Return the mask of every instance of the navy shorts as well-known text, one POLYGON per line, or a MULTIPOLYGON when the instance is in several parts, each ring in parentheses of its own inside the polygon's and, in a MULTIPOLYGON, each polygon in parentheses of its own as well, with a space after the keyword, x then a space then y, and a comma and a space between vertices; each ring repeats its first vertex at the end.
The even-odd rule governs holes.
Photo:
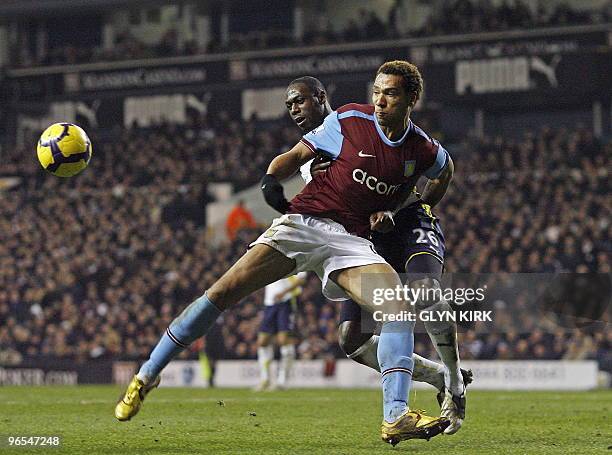
MULTIPOLYGON (((439 221, 432 212, 428 204, 416 203, 399 212, 394 218, 395 224, 394 230, 385 234, 373 232, 371 238, 377 252, 400 274, 406 273, 406 266, 410 260, 419 255, 426 254, 433 256, 442 264, 445 256, 445 240, 439 221)), ((340 323, 347 321, 361 321, 361 307, 351 300, 343 301, 340 316, 340 323)), ((440 270, 431 270, 433 276, 439 275, 440 270)))
POLYGON ((395 230, 385 234, 373 232, 371 239, 375 246, 376 251, 399 273, 406 273, 406 264, 417 254, 429 254, 435 257, 443 264, 445 253, 445 239, 439 221, 432 212, 428 204, 416 203, 399 212, 395 217, 395 230))
POLYGON ((265 306, 263 318, 259 331, 270 334, 275 334, 279 332, 293 332, 295 328, 295 316, 293 306, 290 300, 289 300, 269 306, 265 306))

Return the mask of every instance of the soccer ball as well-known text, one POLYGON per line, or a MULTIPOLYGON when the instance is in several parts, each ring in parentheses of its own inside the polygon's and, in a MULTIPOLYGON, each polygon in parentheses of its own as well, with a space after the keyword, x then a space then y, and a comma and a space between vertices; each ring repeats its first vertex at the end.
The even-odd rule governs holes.
POLYGON ((43 168, 54 175, 61 177, 70 177, 77 174, 86 168, 90 160, 92 152, 91 142, 84 130, 78 126, 70 123, 57 123, 48 127, 42 134, 37 145, 37 153, 38 159, 43 168))

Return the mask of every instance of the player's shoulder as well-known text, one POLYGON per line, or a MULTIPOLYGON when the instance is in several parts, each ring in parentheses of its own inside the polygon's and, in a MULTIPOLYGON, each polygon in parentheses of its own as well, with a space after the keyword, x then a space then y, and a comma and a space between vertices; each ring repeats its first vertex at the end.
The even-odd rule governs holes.
POLYGON ((407 138, 409 142, 415 146, 427 149, 437 149, 441 144, 434 138, 413 122, 412 121, 410 130, 407 138))
POLYGON ((412 121, 411 127, 410 136, 413 140, 432 143, 437 143, 437 140, 432 137, 431 135, 426 132, 420 127, 413 122, 412 121))
POLYGON ((374 112, 374 106, 370 104, 349 103, 344 105, 340 107, 336 110, 339 116, 343 117, 358 116, 366 115, 369 116, 373 116, 374 112))

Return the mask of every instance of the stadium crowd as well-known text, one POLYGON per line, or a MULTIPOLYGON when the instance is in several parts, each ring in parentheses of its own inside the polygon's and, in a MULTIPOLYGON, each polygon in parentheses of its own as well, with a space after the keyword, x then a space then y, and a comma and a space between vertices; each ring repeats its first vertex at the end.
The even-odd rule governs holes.
POLYGON ((155 45, 147 45, 127 30, 118 33, 110 49, 77 43, 63 43, 50 47, 42 57, 35 57, 28 46, 21 45, 10 63, 20 67, 47 65, 58 65, 120 60, 156 58, 257 50, 309 45, 321 45, 416 37, 427 37, 459 33, 473 33, 560 26, 604 23, 612 21, 612 2, 599 9, 577 9, 563 2, 553 7, 541 2, 534 6, 522 0, 505 1, 497 5, 489 0, 454 0, 449 2, 442 2, 439 7, 431 9, 431 13, 418 28, 408 29, 405 24, 411 12, 406 10, 400 1, 396 1, 384 18, 374 9, 360 8, 356 19, 350 19, 346 25, 339 29, 324 14, 321 19, 306 25, 302 38, 297 38, 287 28, 262 30, 246 33, 230 33, 227 42, 222 42, 214 36, 205 47, 200 47, 195 40, 180 41, 176 28, 170 28, 164 31, 155 45))
MULTIPOLYGON (((211 248, 203 215, 208 196, 204 181, 231 181, 240 189, 259 180, 272 156, 295 141, 297 132, 283 120, 256 134, 253 125, 234 122, 214 124, 201 120, 187 127, 167 125, 154 131, 135 128, 124 131, 116 141, 101 141, 88 170, 76 178, 65 180, 51 177, 39 168, 29 146, 3 155, 2 175, 22 177, 19 185, 3 192, 0 207, 0 363, 16 363, 27 357, 52 356, 78 359, 103 358, 144 359, 178 310, 197 296, 230 266, 260 229, 239 230, 233 241, 211 248)), ((600 143, 587 129, 530 131, 518 139, 490 137, 484 139, 468 138, 453 148, 457 171, 452 190, 437 209, 446 234, 447 252, 446 270, 453 273, 584 272, 610 273, 611 232, 609 171, 612 145, 600 143)), ((493 323, 477 323, 463 327, 460 344, 463 358, 597 359, 603 369, 612 370, 612 333, 598 330, 598 323, 575 323, 577 311, 562 319, 554 307, 539 307, 533 293, 509 282, 515 274, 496 287, 487 300, 495 311, 493 323)), ((342 358, 336 339, 338 305, 322 298, 319 280, 312 275, 302 295, 298 323, 298 353, 301 358, 342 358)), ((226 314, 216 330, 224 336, 209 338, 213 353, 222 358, 254 358, 263 293, 257 293, 226 314)), ((416 352, 434 358, 435 352, 425 334, 417 335, 416 352)), ((595 308, 586 318, 601 319, 595 308)))

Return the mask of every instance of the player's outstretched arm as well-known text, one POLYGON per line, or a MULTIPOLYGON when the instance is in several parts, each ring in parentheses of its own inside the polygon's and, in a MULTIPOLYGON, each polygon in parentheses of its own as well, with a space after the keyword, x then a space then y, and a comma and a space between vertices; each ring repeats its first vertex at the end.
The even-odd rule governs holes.
POLYGON ((454 164, 449 155, 446 165, 442 170, 439 176, 434 179, 428 180, 421 196, 421 200, 425 203, 433 207, 439 203, 446 193, 452 179, 454 172, 454 164))
POLYGON ((272 175, 279 181, 281 181, 292 176, 298 171, 301 166, 316 156, 306 145, 301 142, 299 142, 290 150, 274 158, 268 167, 267 174, 272 175))
POLYGON ((281 213, 286 213, 289 207, 289 204, 284 195, 283 187, 280 182, 296 173, 302 165, 315 157, 315 155, 307 146, 300 142, 294 146, 291 150, 280 155, 274 158, 270 164, 266 174, 262 180, 261 187, 266 203, 281 213))

